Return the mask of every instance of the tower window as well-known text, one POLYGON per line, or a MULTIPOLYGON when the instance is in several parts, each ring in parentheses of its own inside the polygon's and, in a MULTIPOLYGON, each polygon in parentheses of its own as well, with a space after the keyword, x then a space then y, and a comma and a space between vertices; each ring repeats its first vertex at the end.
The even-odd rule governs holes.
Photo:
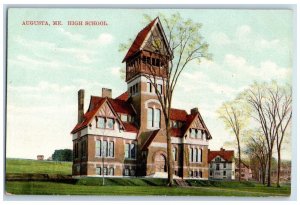
POLYGON ((158 84, 157 87, 158 92, 161 94, 162 92, 162 85, 160 84, 158 84))
POLYGON ((152 86, 150 82, 147 82, 147 92, 152 93, 152 86))

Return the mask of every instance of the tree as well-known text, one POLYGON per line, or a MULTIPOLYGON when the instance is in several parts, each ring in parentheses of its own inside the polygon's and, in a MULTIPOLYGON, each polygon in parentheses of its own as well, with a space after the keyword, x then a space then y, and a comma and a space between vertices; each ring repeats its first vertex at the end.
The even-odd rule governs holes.
POLYGON ((53 154, 52 155, 52 160, 55 161, 72 161, 72 159, 73 153, 71 149, 62 149, 58 150, 55 150, 53 154))
POLYGON ((246 136, 250 136, 248 137, 248 141, 246 147, 246 153, 249 154, 251 159, 253 159, 257 160, 260 168, 259 170, 260 172, 260 180, 262 184, 265 184, 266 170, 267 165, 268 161, 268 152, 265 139, 262 132, 259 130, 247 130, 245 133, 246 136))
MULTIPOLYGON (((170 130, 170 112, 172 104, 173 96, 174 91, 179 78, 182 72, 186 69, 190 62, 195 61, 199 62, 204 58, 209 59, 212 57, 208 52, 208 45, 204 40, 200 33, 202 25, 200 23, 196 23, 189 19, 186 20, 181 17, 179 13, 175 13, 168 17, 162 14, 157 15, 161 18, 165 33, 166 34, 167 46, 162 46, 160 41, 156 41, 156 43, 152 44, 155 54, 159 57, 161 65, 166 71, 166 76, 162 79, 164 90, 162 93, 157 86, 157 69, 152 64, 148 64, 148 69, 150 70, 150 74, 146 76, 154 90, 160 103, 166 128, 164 131, 167 141, 167 155, 168 185, 172 187, 173 181, 173 165, 171 141, 170 130), (166 55, 167 50, 171 55, 166 55)), ((150 16, 144 14, 144 18, 149 22, 152 20, 150 16)), ((127 47, 123 43, 120 47, 121 50, 127 47)))
POLYGON ((268 171, 267 186, 271 186, 271 166, 273 150, 275 143, 276 143, 278 151, 278 173, 277 186, 279 186, 280 162, 280 152, 283 138, 287 127, 290 121, 291 117, 291 98, 290 94, 286 93, 286 89, 284 89, 278 85, 274 80, 271 84, 263 83, 254 83, 250 88, 245 91, 245 95, 248 102, 252 109, 252 118, 256 120, 260 126, 265 138, 267 146, 268 152, 268 171))
POLYGON ((248 120, 247 108, 243 106, 243 101, 242 103, 241 99, 237 98, 237 99, 223 103, 221 107, 217 111, 219 118, 223 120, 226 129, 231 131, 234 135, 237 142, 239 167, 239 181, 241 181, 241 133, 247 124, 248 120))
POLYGON ((278 104, 276 108, 276 114, 279 121, 279 130, 276 134, 276 144, 278 160, 277 167, 277 187, 280 187, 280 182, 281 162, 281 152, 283 140, 285 136, 286 131, 291 121, 292 115, 292 111, 291 102, 292 104, 291 87, 289 86, 285 88, 279 88, 277 87, 280 93, 280 97, 278 98, 277 99, 276 95, 272 95, 273 100, 279 99, 278 104))

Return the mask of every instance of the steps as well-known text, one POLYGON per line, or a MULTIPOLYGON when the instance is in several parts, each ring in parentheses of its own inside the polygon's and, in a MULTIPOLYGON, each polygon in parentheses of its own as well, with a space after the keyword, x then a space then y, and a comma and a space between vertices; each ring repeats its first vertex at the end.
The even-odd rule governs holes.
POLYGON ((186 187, 190 186, 185 180, 181 179, 174 179, 177 185, 181 187, 186 187))

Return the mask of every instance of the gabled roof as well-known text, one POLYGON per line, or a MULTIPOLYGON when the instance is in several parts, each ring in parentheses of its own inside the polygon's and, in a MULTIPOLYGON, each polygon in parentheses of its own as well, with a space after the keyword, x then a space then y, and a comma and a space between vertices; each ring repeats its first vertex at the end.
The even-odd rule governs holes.
POLYGON ((152 131, 142 146, 141 150, 143 151, 147 150, 147 149, 154 139, 160 130, 161 129, 157 129, 157 130, 152 131))
POLYGON ((212 137, 202 118, 201 114, 198 111, 197 113, 188 115, 187 116, 186 122, 184 126, 183 127, 183 135, 185 135, 185 134, 189 129, 192 124, 198 116, 200 121, 207 133, 207 139, 212 139, 212 137))
MULTIPOLYGON (((106 98, 108 97, 102 98, 104 97, 91 96, 89 107, 86 113, 84 114, 83 121, 75 126, 71 132, 71 134, 73 134, 82 129, 86 127, 90 122, 104 102, 107 102, 111 108, 115 113, 120 113, 132 115, 136 114, 132 107, 129 103, 123 100, 118 99, 106 98)), ((120 121, 119 119, 120 123, 124 126, 125 131, 132 132, 138 132, 138 128, 132 123, 125 123, 120 121)))
POLYGON ((227 162, 232 162, 234 158, 234 151, 232 150, 226 150, 222 149, 219 151, 210 151, 209 149, 208 154, 208 162, 210 162, 215 158, 218 156, 219 156, 225 160, 227 162))
POLYGON ((158 25, 160 28, 162 35, 164 39, 163 39, 167 47, 169 54, 171 54, 170 48, 167 42, 166 37, 163 30, 162 26, 160 22, 159 17, 157 17, 153 20, 145 27, 138 33, 136 37, 128 51, 122 62, 124 62, 129 58, 141 50, 141 48, 145 40, 148 38, 151 31, 154 27, 154 26, 158 25))
POLYGON ((179 109, 171 108, 170 113, 170 120, 182 121, 186 121, 187 117, 187 115, 188 115, 186 111, 184 110, 179 109))
POLYGON ((116 98, 116 99, 120 100, 127 101, 129 97, 127 90, 126 92, 122 93, 121 95, 116 98))

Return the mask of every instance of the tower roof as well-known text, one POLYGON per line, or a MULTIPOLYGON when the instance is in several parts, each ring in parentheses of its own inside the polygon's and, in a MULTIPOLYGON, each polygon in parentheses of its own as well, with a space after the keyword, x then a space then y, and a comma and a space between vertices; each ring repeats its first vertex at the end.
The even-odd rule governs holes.
POLYGON ((160 22, 159 17, 157 17, 153 20, 145 27, 138 33, 136 37, 128 51, 122 62, 124 62, 129 58, 141 50, 144 42, 149 38, 151 32, 155 26, 159 26, 161 31, 161 34, 168 50, 169 54, 171 53, 169 46, 167 42, 166 37, 163 30, 162 26, 160 22))

